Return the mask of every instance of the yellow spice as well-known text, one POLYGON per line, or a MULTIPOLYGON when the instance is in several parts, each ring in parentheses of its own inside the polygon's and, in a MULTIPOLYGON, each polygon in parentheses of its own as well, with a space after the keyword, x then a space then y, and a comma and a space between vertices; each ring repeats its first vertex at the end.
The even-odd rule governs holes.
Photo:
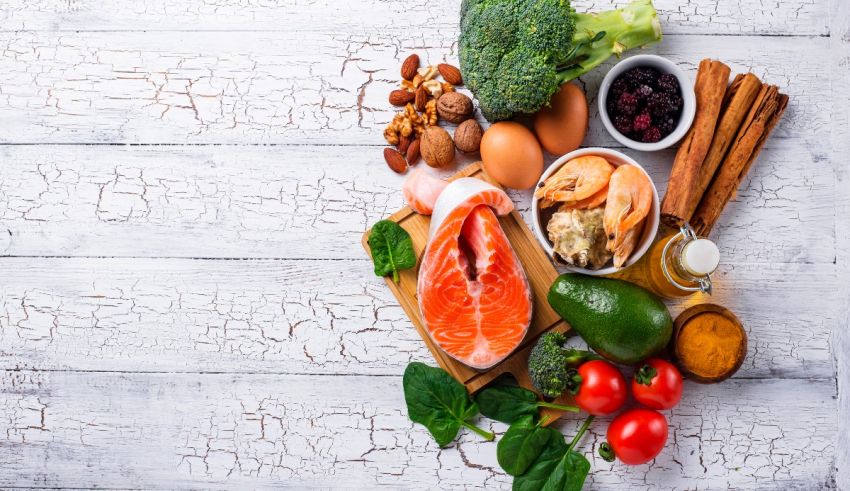
POLYGON ((702 377, 711 378, 723 376, 732 370, 737 362, 743 341, 743 335, 739 327, 728 318, 715 312, 706 312, 696 316, 685 323, 678 335, 677 342, 677 351, 680 362, 693 373, 702 377))

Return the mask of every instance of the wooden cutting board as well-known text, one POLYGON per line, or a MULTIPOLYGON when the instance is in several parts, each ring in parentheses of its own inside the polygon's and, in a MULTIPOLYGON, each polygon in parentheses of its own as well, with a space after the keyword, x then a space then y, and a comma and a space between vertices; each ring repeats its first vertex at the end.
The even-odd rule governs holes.
MULTIPOLYGON (((412 322, 439 365, 464 385, 473 394, 501 375, 508 373, 514 376, 521 386, 534 390, 527 372, 527 359, 530 351, 541 334, 554 329, 564 332, 570 328, 548 304, 546 297, 550 286, 559 274, 517 211, 498 219, 525 271, 533 294, 533 318, 525 339, 515 352, 499 364, 485 371, 477 371, 459 362, 442 351, 430 338, 423 325, 417 299, 417 278, 422 256, 426 246, 431 217, 418 214, 407 206, 387 218, 402 226, 411 236, 417 259, 417 267, 400 272, 400 281, 397 285, 390 277, 385 279, 387 284, 412 322)), ((480 162, 470 165, 453 176, 449 180, 465 177, 476 177, 499 187, 495 181, 486 174, 480 162)), ((363 248, 371 255, 367 240, 369 234, 368 230, 362 237, 363 248)), ((557 411, 546 410, 552 421, 561 414, 557 411)))

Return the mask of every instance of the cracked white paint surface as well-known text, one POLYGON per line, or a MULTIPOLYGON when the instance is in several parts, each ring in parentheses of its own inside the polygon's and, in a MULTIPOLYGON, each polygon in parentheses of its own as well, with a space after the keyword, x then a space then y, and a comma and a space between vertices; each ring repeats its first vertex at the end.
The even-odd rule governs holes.
MULTIPOLYGON (((295 488, 508 489, 510 482, 496 464, 494 445, 467 434, 442 451, 405 414, 399 376, 407 362, 431 360, 424 345, 360 249, 360 234, 370 224, 401 206, 400 178, 386 170, 380 156, 382 125, 392 116, 385 99, 404 55, 414 50, 430 61, 456 60, 457 0, 423 2, 300 0, 116 0, 111 2, 10 0, 0 11, 0 212, 0 487, 155 488, 295 488)), ((850 164, 850 2, 811 0, 656 0, 667 38, 650 50, 672 58, 693 76, 699 58, 714 56, 781 86, 793 99, 783 122, 715 231, 724 259, 714 300, 738 313, 750 333, 748 359, 734 379, 713 387, 688 384, 682 404, 670 413, 670 444, 653 464, 631 468, 594 459, 590 489, 835 489, 850 483, 847 378, 850 254, 850 164)), ((663 191, 673 152, 629 153, 647 166, 663 191)), ((607 420, 596 422, 582 446, 590 456, 601 442, 607 420)), ((614 145, 594 119, 586 144, 614 145)), ((595 92, 605 68, 583 79, 595 114, 595 92)), ((575 0, 578 10, 608 9, 608 0, 575 0)), ((511 192, 521 212, 528 214, 528 193, 511 192)), ((569 436, 579 424, 572 418, 558 425, 569 436)), ((483 422, 499 433, 505 426, 483 422)))

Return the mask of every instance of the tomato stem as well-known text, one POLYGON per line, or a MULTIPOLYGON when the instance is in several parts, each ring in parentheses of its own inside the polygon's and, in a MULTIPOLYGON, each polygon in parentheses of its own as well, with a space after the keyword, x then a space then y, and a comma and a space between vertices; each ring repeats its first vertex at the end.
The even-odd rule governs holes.
POLYGON ((569 454, 573 449, 591 424, 595 417, 594 415, 590 415, 584 422, 576 435, 572 440, 568 448, 566 453, 569 454))

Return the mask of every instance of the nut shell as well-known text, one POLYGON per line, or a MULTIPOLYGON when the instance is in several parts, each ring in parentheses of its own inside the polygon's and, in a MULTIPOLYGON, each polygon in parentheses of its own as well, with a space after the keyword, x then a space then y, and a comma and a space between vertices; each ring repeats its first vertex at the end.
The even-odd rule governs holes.
POLYGON ((423 158, 429 166, 437 168, 444 168, 449 166, 454 162, 455 152, 455 147, 451 137, 447 131, 437 126, 431 126, 426 129, 421 138, 420 151, 423 158))
POLYGON ((472 101, 468 96, 457 92, 449 92, 441 96, 437 101, 437 110, 440 118, 453 123, 460 123, 466 120, 472 115, 474 108, 472 101))
POLYGON ((459 125, 455 130, 454 137, 455 146, 462 152, 467 153, 475 152, 479 151, 481 142, 483 135, 483 130, 476 120, 472 119, 468 119, 459 125))

